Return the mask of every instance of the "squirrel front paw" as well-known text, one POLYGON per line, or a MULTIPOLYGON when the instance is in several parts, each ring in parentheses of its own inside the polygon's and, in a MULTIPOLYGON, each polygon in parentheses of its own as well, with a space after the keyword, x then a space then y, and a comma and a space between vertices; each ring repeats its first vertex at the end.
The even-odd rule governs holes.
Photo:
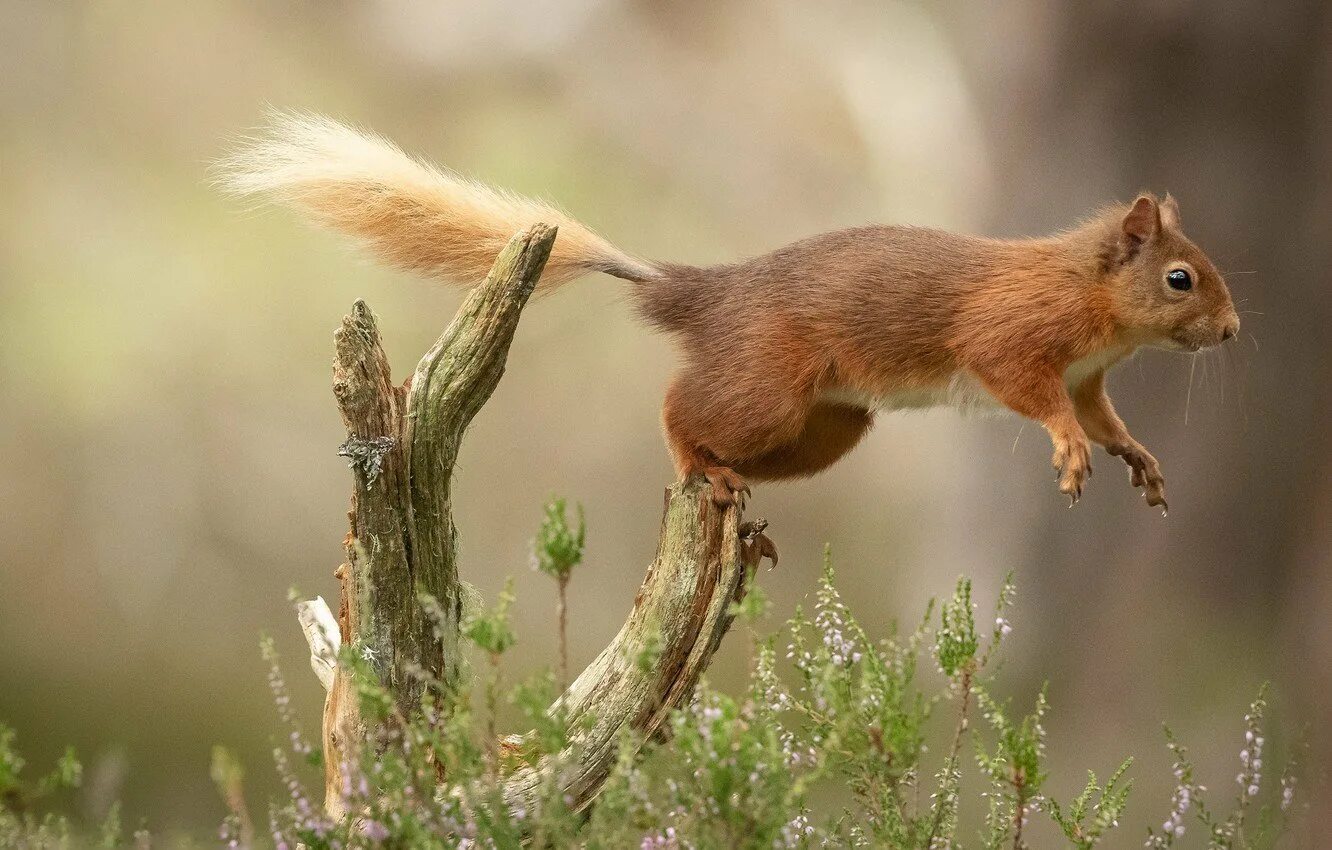
POLYGON ((1090 442, 1084 437, 1054 437, 1055 448, 1052 463, 1058 475, 1059 491, 1070 498, 1070 507, 1077 503, 1081 496, 1084 485, 1092 473, 1090 442))
POLYGON ((1129 467, 1131 486, 1143 488, 1143 495, 1148 505, 1162 508, 1163 516, 1167 513, 1168 507, 1165 497, 1165 483, 1158 461, 1141 444, 1135 443, 1108 446, 1107 451, 1112 455, 1121 457, 1129 467))

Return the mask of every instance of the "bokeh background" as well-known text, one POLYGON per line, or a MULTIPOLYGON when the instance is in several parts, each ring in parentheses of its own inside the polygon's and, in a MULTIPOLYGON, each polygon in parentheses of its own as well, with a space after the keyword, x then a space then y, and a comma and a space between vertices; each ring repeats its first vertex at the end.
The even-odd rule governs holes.
MULTIPOLYGON (((1053 791, 1071 796, 1085 776, 1137 755, 1133 828, 1111 846, 1138 846, 1140 824, 1161 822, 1172 782, 1159 724, 1168 719, 1197 757, 1203 782, 1230 796, 1246 704, 1262 680, 1273 682, 1274 747, 1310 723, 1315 774, 1332 753, 1332 353, 1332 10, 1326 2, 863 2, 595 0, 433 3, 218 0, 166 4, 0 1, 0 713, 38 764, 72 741, 87 758, 90 782, 81 805, 96 816, 114 795, 157 830, 208 836, 224 812, 208 780, 209 747, 225 742, 247 762, 252 803, 276 792, 267 749, 279 729, 256 646, 261 631, 274 635, 307 726, 317 726, 320 697, 286 592, 335 594, 350 477, 334 450, 344 436, 329 389, 333 327, 357 296, 377 309, 396 371, 404 377, 453 314, 460 293, 379 270, 286 213, 250 211, 210 187, 207 164, 273 107, 316 110, 380 130, 411 150, 505 187, 554 199, 632 253, 704 264, 761 252, 812 232, 873 221, 906 222, 998 235, 1039 235, 1142 188, 1176 194, 1188 230, 1227 272, 1244 321, 1242 338, 1210 356, 1144 353, 1114 374, 1112 389, 1123 417, 1165 464, 1172 512, 1163 521, 1103 453, 1087 498, 1071 511, 1054 489, 1044 433, 1015 419, 966 419, 950 411, 885 417, 850 459, 810 482, 762 486, 751 501, 784 553, 780 570, 764 575, 777 626, 812 589, 826 541, 854 606, 876 629, 917 612, 963 573, 976 577, 983 607, 1010 568, 1021 585, 1004 684, 1023 706, 1048 677, 1053 791)), ((554 662, 552 586, 528 569, 528 545, 545 498, 563 493, 587 506, 589 557, 572 582, 573 659, 586 662, 618 628, 653 549, 669 462, 657 426, 660 398, 675 358, 668 342, 634 324, 620 283, 593 277, 528 308, 504 380, 465 442, 456 489, 464 576, 488 594, 515 574, 521 637, 514 674, 554 662)), ((742 640, 730 640, 711 677, 725 687, 743 675, 742 640)))

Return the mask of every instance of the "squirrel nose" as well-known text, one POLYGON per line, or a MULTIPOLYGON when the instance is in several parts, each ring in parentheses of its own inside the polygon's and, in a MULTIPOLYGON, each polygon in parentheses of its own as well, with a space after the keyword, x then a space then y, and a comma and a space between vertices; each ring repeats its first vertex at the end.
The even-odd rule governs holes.
POLYGON ((1234 319, 1223 328, 1222 335, 1222 340, 1223 342, 1235 337, 1238 332, 1239 326, 1238 319, 1234 319))

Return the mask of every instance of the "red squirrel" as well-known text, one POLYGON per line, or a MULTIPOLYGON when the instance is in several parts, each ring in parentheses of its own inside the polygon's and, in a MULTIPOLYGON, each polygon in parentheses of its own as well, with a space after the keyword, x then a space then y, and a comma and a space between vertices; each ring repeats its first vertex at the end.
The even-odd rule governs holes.
POLYGON ((967 236, 918 227, 866 226, 817 235, 742 262, 703 267, 635 259, 551 205, 490 188, 410 157, 387 140, 317 116, 285 115, 221 163, 222 183, 233 192, 276 199, 359 241, 391 267, 468 286, 478 284, 511 234, 538 221, 557 226, 559 232, 538 288, 548 290, 591 271, 627 280, 641 318, 678 340, 685 360, 666 391, 662 422, 678 475, 707 477, 717 503, 729 504, 748 491, 746 481, 807 477, 831 465, 864 438, 878 411, 939 406, 1004 407, 1041 424, 1052 439, 1059 490, 1076 503, 1091 472, 1091 442, 1124 460, 1148 504, 1166 509, 1164 482, 1158 461, 1129 433, 1106 392, 1105 372, 1143 345, 1192 352, 1235 337, 1240 321, 1223 277, 1206 255, 1183 234, 1176 200, 1142 193, 1129 205, 1111 205, 1070 229, 1045 238, 1005 240, 967 236))

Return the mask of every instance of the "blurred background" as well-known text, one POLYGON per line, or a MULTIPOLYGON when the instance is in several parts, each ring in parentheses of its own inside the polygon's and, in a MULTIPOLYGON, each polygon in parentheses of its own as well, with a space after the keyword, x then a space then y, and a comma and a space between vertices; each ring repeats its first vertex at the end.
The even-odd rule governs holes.
MULTIPOLYGON (((1104 453, 1087 497, 1072 511, 1054 488, 1045 434, 1014 419, 968 419, 951 412, 886 416, 851 458, 811 481, 761 486, 750 503, 783 551, 780 570, 764 574, 776 628, 813 589, 824 543, 831 543, 843 590, 872 627, 911 619, 960 574, 974 575, 984 611, 1005 572, 1015 569, 1020 587, 1003 686, 1024 706, 1050 680, 1052 792, 1071 797, 1086 776, 1137 755, 1131 829, 1111 846, 1138 846, 1140 826, 1164 818, 1173 781, 1159 726, 1167 719, 1198 759, 1201 782, 1230 797, 1246 706, 1262 680, 1273 682, 1274 747, 1310 723, 1315 771, 1328 760, 1332 688, 1332 286, 1332 9, 1325 2, 864 2, 593 0, 423 3, 212 0, 173 4, 0 2, 0 648, 0 714, 38 765, 72 741, 89 764, 84 807, 95 817, 115 795, 156 830, 209 835, 224 812, 207 776, 210 746, 224 742, 246 761, 253 804, 278 791, 267 750, 280 729, 256 648, 261 631, 274 635, 307 728, 317 728, 321 697, 286 593, 335 595, 350 477, 335 449, 345 436, 329 389, 333 329, 357 296, 377 310, 396 372, 403 378, 453 315, 460 293, 381 271, 287 213, 248 210, 210 187, 207 164, 273 107, 314 110, 377 129, 413 151, 495 184, 553 199, 633 254, 704 264, 756 254, 813 232, 874 221, 905 222, 994 235, 1040 235, 1143 188, 1177 196, 1186 229, 1224 269, 1243 314, 1242 338, 1204 357, 1147 352, 1114 373, 1111 392, 1134 432, 1164 463, 1172 512, 1151 511, 1104 453)), ((504 380, 465 443, 455 490, 464 577, 489 594, 516 575, 520 637, 515 675, 554 662, 553 585, 528 569, 529 542, 550 493, 583 502, 590 529, 589 557, 570 586, 574 664, 587 662, 618 628, 653 551, 670 464, 658 428, 659 403, 675 357, 667 341, 634 324, 620 283, 591 277, 527 309, 504 380)), ((731 639, 713 669, 714 684, 735 684, 744 673, 743 641, 731 639)))

